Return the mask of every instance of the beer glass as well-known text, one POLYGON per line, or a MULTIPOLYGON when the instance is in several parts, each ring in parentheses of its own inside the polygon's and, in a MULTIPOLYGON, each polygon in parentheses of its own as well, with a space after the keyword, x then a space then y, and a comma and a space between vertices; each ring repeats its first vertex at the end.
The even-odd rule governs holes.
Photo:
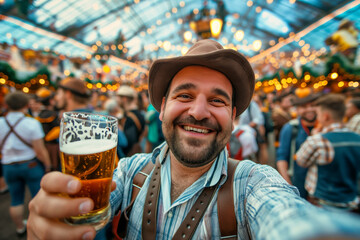
POLYGON ((94 209, 89 213, 71 217, 64 220, 71 225, 85 224, 94 226, 97 231, 101 228, 108 222, 111 214, 110 211, 109 200, 111 189, 112 176, 115 165, 116 150, 118 137, 118 123, 116 118, 97 114, 73 112, 65 112, 61 121, 60 130, 60 152, 62 172, 77 177, 81 182, 81 189, 78 193, 68 196, 73 198, 82 197, 88 197, 92 199, 94 203, 94 209))

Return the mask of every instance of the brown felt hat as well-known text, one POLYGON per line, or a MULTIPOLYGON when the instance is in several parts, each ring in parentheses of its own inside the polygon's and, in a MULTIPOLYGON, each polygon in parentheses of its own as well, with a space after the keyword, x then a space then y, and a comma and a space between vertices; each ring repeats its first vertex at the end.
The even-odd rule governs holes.
POLYGON ((235 98, 236 116, 240 115, 248 106, 251 100, 253 94, 255 82, 254 73, 250 64, 243 55, 236 51, 231 49, 224 49, 222 45, 215 41, 207 39, 208 40, 200 40, 193 45, 184 56, 156 60, 151 67, 149 73, 149 93, 151 102, 157 111, 160 111, 161 107, 162 99, 165 95, 170 84, 174 76, 182 69, 188 66, 203 66, 220 72, 226 76, 232 84, 235 98))
POLYGON ((78 97, 88 98, 91 96, 91 92, 90 91, 86 86, 84 81, 83 80, 71 77, 70 77, 63 79, 59 84, 59 88, 61 88, 69 91, 75 95, 80 96, 78 97))

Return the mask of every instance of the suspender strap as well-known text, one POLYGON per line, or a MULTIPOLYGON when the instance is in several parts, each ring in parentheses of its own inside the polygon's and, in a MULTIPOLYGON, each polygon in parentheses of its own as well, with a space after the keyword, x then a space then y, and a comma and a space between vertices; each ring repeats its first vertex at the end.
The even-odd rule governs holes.
POLYGON ((208 187, 204 188, 202 192, 188 213, 186 217, 182 223, 181 224, 174 236, 173 239, 177 240, 178 239, 191 239, 196 230, 198 226, 200 221, 205 213, 206 210, 208 206, 213 198, 215 193, 218 188, 219 184, 219 181, 217 184, 211 187, 208 187))
POLYGON ((131 211, 136 198, 144 183, 146 179, 149 175, 151 171, 154 167, 154 165, 151 160, 146 164, 146 165, 139 173, 134 176, 131 200, 130 204, 125 208, 123 212, 121 212, 120 218, 115 218, 118 219, 117 223, 113 223, 113 230, 114 234, 116 232, 120 239, 121 238, 125 238, 131 211))
POLYGON ((239 161, 229 158, 228 161, 228 176, 226 182, 222 186, 219 191, 217 199, 218 215, 219 224, 220 228, 221 236, 227 239, 237 238, 237 225, 234 207, 233 189, 232 185, 233 185, 234 174, 239 161))
POLYGON ((150 180, 150 181, 146 197, 145 202, 143 213, 142 224, 142 238, 145 240, 151 240, 156 239, 156 221, 157 213, 158 199, 160 190, 161 174, 160 175, 161 166, 159 161, 156 161, 156 164, 150 180))
POLYGON ((132 119, 136 126, 139 133, 141 133, 142 126, 139 119, 138 118, 133 112, 129 111, 126 113, 126 117, 127 116, 131 119, 132 119))
POLYGON ((9 122, 5 116, 4 119, 6 123, 10 129, 8 133, 5 136, 1 144, 0 145, 0 152, 1 152, 4 145, 6 141, 11 133, 14 133, 19 140, 29 147, 32 148, 32 145, 24 140, 14 129, 18 124, 19 123, 26 117, 24 116, 22 116, 22 117, 18 119, 16 123, 12 126, 9 122))

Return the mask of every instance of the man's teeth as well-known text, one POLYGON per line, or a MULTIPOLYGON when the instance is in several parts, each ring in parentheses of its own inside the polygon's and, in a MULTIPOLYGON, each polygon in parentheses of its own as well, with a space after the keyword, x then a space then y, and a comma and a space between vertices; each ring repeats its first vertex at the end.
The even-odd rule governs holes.
POLYGON ((203 134, 209 133, 209 130, 196 128, 188 126, 184 126, 184 129, 187 131, 192 131, 200 133, 205 133, 203 134))

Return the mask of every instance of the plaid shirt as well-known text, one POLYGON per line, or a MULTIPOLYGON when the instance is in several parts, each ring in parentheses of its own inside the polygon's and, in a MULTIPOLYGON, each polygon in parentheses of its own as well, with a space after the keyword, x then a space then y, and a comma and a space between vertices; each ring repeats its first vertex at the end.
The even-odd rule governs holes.
MULTIPOLYGON (((312 205, 299 197, 296 188, 286 183, 276 170, 268 166, 260 165, 246 160, 240 162, 235 172, 233 185, 234 207, 237 224, 237 239, 248 239, 245 224, 245 218, 249 223, 252 239, 269 240, 292 240, 305 239, 322 234, 338 234, 345 233, 360 236, 360 218, 352 216, 345 216, 323 210, 312 205)), ((227 151, 223 150, 213 164, 211 168, 181 194, 174 202, 170 202, 171 175, 169 158, 166 154, 167 146, 166 143, 154 150, 153 154, 137 154, 130 158, 125 158, 120 161, 112 179, 117 183, 115 191, 112 192, 110 200, 112 213, 120 207, 122 211, 130 202, 131 197, 132 181, 134 175, 146 165, 148 161, 161 161, 161 185, 158 206, 156 231, 157 231, 156 239, 163 240, 171 239, 204 187, 216 184, 220 181, 221 186, 227 177, 227 151)), ((217 207, 217 192, 209 205, 194 234, 192 239, 220 239, 220 234, 217 207)), ((147 189, 150 179, 148 178, 145 182, 135 201, 130 217, 126 239, 138 240, 142 239, 142 219, 147 189)), ((100 232, 95 239, 107 239, 100 232)))
POLYGON ((348 129, 357 133, 360 134, 360 113, 357 113, 357 114, 353 116, 347 124, 347 127, 348 129))
POLYGON ((332 162, 334 158, 335 154, 334 149, 329 140, 325 139, 322 134, 330 132, 348 132, 349 130, 339 123, 334 123, 329 126, 325 128, 319 133, 312 136, 309 136, 299 149, 296 154, 296 161, 300 166, 309 168, 306 178, 305 185, 305 189, 310 193, 308 194, 313 195, 316 189, 317 182, 318 176, 318 165, 326 165, 332 162))

